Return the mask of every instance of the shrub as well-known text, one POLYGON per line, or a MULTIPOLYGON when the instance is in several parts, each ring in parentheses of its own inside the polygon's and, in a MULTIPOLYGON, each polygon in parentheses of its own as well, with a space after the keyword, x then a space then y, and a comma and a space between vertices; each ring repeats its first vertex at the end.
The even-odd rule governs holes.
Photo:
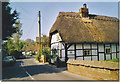
POLYGON ((37 61, 39 61, 39 55, 37 55, 36 58, 37 61))
POLYGON ((36 60, 40 62, 42 62, 42 61, 39 57, 39 55, 36 55, 36 60))
POLYGON ((50 50, 48 48, 44 48, 43 50, 42 48, 42 55, 46 55, 46 62, 49 62, 50 60, 50 50))

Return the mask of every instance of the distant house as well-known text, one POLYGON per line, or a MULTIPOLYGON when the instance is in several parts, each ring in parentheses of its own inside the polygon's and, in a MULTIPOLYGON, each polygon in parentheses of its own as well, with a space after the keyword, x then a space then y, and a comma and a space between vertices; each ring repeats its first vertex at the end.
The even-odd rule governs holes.
MULTIPOLYGON (((51 50, 52 50, 55 49, 56 49, 56 55, 58 55, 60 60, 64 62, 67 62, 68 59, 77 59, 84 60, 97 61, 110 59, 119 58, 119 54, 118 35, 119 34, 118 29, 118 19, 113 17, 104 16, 98 15, 89 14, 88 8, 86 6, 84 3, 83 8, 80 8, 78 13, 72 12, 60 12, 58 16, 57 15, 57 19, 53 25, 49 33, 51 50)), ((53 54, 52 51, 51 51, 51 55, 53 54)))
POLYGON ((33 52, 37 51, 36 45, 33 41, 33 43, 27 44, 20 50, 24 52, 22 53, 27 52, 31 52, 29 51, 33 52))

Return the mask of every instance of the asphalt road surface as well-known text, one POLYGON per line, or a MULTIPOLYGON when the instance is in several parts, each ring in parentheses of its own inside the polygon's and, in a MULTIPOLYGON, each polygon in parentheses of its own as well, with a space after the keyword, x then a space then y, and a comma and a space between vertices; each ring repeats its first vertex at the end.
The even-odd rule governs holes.
POLYGON ((36 62, 34 57, 29 57, 26 59, 21 59, 17 60, 15 64, 12 66, 7 67, 3 67, 2 72, 2 79, 3 81, 10 80, 95 80, 90 78, 89 78, 74 74, 68 72, 64 70, 63 72, 63 70, 59 70, 53 66, 51 66, 47 64, 40 64, 37 62, 36 62))

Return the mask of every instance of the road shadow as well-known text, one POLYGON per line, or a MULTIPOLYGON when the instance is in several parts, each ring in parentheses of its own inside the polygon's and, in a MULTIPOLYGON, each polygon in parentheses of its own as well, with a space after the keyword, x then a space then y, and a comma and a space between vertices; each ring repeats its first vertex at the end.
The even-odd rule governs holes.
POLYGON ((32 56, 31 56, 30 57, 26 57, 26 59, 27 59, 36 58, 32 56))
POLYGON ((53 73, 57 73, 61 72, 61 71, 49 66, 46 64, 42 65, 36 65, 28 66, 24 66, 25 70, 26 70, 32 75, 41 74, 45 73, 43 74, 53 73))
POLYGON ((23 63, 23 61, 20 60, 16 61, 17 62, 13 65, 6 66, 2 66, 2 80, 7 79, 13 78, 17 78, 18 77, 19 78, 23 72, 22 71, 21 63, 23 63), (20 73, 21 73, 21 74, 20 75, 20 73))
POLYGON ((21 66, 21 63, 23 63, 23 61, 17 61, 15 65, 10 67, 6 67, 6 68, 2 70, 2 75, 3 77, 2 78, 3 82, 6 78, 8 80, 13 78, 15 79, 16 77, 17 79, 20 78, 30 77, 29 76, 26 72, 28 72, 31 76, 41 74, 46 74, 59 73, 63 71, 64 70, 57 70, 56 68, 46 65, 48 64, 38 65, 25 66, 21 66))

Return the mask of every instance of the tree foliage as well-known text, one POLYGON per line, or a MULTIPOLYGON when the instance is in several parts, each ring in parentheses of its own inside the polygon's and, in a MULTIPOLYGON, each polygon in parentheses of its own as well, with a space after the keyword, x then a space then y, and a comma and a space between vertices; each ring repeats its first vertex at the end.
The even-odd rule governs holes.
POLYGON ((13 51, 17 52, 15 51, 20 52, 21 52, 21 50, 23 47, 25 43, 24 42, 20 40, 20 38, 22 34, 21 25, 20 21, 18 21, 15 25, 16 31, 17 32, 13 34, 12 37, 7 40, 7 46, 6 44, 7 48, 7 51, 10 56, 11 52, 15 52, 13 51))
POLYGON ((17 32, 13 34, 13 37, 16 48, 17 51, 20 51, 21 49, 21 48, 20 45, 21 47, 20 43, 20 39, 22 35, 22 31, 21 27, 22 29, 22 24, 20 23, 20 19, 15 25, 16 31, 17 32))
POLYGON ((34 53, 37 49, 36 41, 35 43, 34 40, 30 39, 26 39, 28 40, 25 40, 26 44, 22 49, 22 51, 28 52, 26 51, 32 51, 34 53))
POLYGON ((15 24, 17 19, 19 18, 18 15, 17 11, 15 9, 12 13, 12 9, 13 8, 9 7, 9 3, 7 2, 2 2, 2 40, 7 40, 11 37, 13 33, 16 33, 16 29, 13 25, 15 24))
POLYGON ((34 42, 34 40, 27 38, 29 39, 24 40, 26 41, 28 45, 32 42, 34 42))
POLYGON ((16 51, 21 52, 21 50, 26 44, 26 42, 21 40, 20 39, 18 45, 20 46, 16 46, 16 43, 13 38, 9 38, 7 42, 7 49, 9 56, 11 52, 16 51))

